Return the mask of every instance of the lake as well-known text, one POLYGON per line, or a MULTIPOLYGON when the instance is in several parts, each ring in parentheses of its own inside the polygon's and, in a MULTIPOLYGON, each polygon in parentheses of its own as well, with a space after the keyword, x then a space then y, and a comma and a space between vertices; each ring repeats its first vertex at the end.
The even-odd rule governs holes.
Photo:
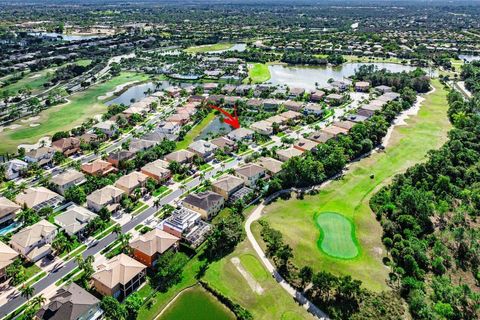
MULTIPOLYGON (((145 93, 150 89, 153 92, 162 90, 174 85, 173 83, 167 80, 163 80, 156 83, 152 82, 148 82, 131 86, 119 95, 112 99, 104 103, 105 105, 118 104, 123 104, 127 106, 132 105, 132 98, 135 102, 139 101, 149 95, 145 93)), ((183 87, 191 85, 192 84, 186 83, 174 84, 183 87)))
POLYGON ((231 48, 223 50, 220 50, 208 51, 208 53, 221 53, 229 51, 237 51, 241 52, 246 50, 247 45, 244 43, 235 43, 231 48))
POLYGON ((392 63, 346 63, 338 67, 324 66, 303 66, 281 65, 270 65, 269 70, 272 78, 267 82, 277 85, 287 85, 291 87, 301 87, 310 90, 315 90, 315 83, 317 83, 319 87, 328 87, 328 79, 341 80, 347 80, 347 78, 355 74, 355 71, 362 65, 374 65, 380 69, 386 69, 392 72, 412 71, 417 67, 392 63))
POLYGON ((196 140, 209 138, 210 134, 212 134, 217 136, 221 134, 222 135, 226 134, 232 131, 232 127, 230 125, 226 124, 218 117, 215 118, 215 119, 211 121, 209 125, 203 129, 199 135, 194 139, 196 140))
POLYGON ((464 60, 468 62, 479 60, 480 60, 480 56, 470 55, 459 55, 459 59, 462 60, 464 60))
POLYGON ((43 37, 43 36, 56 38, 60 37, 65 41, 77 41, 81 40, 90 39, 101 37, 101 35, 75 35, 63 34, 52 32, 30 32, 29 35, 32 35, 38 37, 43 37))
POLYGON ((161 320, 185 320, 189 319, 202 320, 209 320, 213 319, 218 320, 226 320, 235 319, 234 314, 211 294, 204 289, 199 284, 193 288, 189 289, 180 294, 180 295, 173 303, 160 317, 161 320))

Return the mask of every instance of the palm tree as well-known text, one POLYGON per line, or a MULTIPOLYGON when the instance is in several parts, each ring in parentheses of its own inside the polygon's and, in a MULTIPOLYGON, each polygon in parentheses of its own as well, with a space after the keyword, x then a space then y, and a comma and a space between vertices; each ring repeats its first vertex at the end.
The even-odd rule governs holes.
POLYGON ((155 199, 153 204, 156 209, 158 209, 160 207, 161 203, 161 202, 160 198, 156 198, 158 199, 155 199))
POLYGON ((118 240, 120 241, 120 245, 122 250, 122 252, 126 252, 129 245, 129 241, 131 240, 132 236, 131 234, 127 233, 123 233, 119 235, 118 240))
POLYGON ((42 307, 45 302, 46 302, 46 298, 42 295, 44 294, 41 294, 31 299, 30 302, 31 306, 36 308, 37 307, 42 307))
POLYGON ((117 236, 118 237, 121 233, 122 235, 122 229, 120 225, 118 224, 117 224, 112 228, 112 232, 116 234, 117 236))
POLYGON ((27 284, 24 284, 19 290, 21 294, 21 296, 28 300, 33 296, 34 292, 34 288, 31 286, 27 284))

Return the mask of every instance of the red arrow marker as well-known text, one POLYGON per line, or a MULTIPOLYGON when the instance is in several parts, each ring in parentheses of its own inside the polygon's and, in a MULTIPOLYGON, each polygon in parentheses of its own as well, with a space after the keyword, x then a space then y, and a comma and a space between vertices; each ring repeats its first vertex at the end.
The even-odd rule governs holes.
POLYGON ((210 107, 219 111, 227 117, 224 120, 224 122, 228 124, 234 128, 235 129, 236 129, 240 128, 240 124, 239 119, 237 115, 237 109, 235 105, 234 108, 234 115, 232 115, 226 111, 221 108, 214 105, 209 105, 210 107))

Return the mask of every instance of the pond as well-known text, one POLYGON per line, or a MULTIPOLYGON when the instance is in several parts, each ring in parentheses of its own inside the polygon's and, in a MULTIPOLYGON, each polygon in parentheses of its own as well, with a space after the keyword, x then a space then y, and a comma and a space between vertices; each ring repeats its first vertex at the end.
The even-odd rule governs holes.
MULTIPOLYGON (((135 85, 131 86, 119 95, 114 97, 114 98, 105 102, 105 105, 118 104, 123 104, 128 106, 134 102, 138 101, 149 95, 147 93, 150 88, 152 93, 156 91, 162 90, 174 85, 173 83, 165 80, 154 83, 155 82, 148 82, 135 85)), ((175 85, 180 85, 182 88, 191 84, 186 83, 175 84, 175 85)))
POLYGON ((355 72, 361 65, 373 65, 381 69, 386 69, 392 72, 412 71, 417 67, 392 63, 347 63, 337 67, 325 66, 301 66, 279 65, 270 65, 269 69, 271 76, 270 80, 267 82, 277 85, 287 85, 291 87, 301 87, 310 90, 315 90, 315 83, 317 83, 319 87, 327 87, 329 79, 344 81, 349 77, 355 74, 355 72))
POLYGON ((231 125, 226 124, 218 117, 215 118, 215 119, 211 121, 207 127, 206 126, 194 140, 205 139, 209 137, 228 134, 232 129, 231 125))
POLYGON ((160 317, 161 320, 184 320, 188 319, 203 320, 209 320, 213 319, 218 320, 224 320, 236 319, 233 313, 221 303, 212 295, 200 286, 195 286, 194 288, 184 291, 160 317))
POLYGON ((101 37, 101 35, 75 35, 63 34, 52 32, 31 32, 27 34, 34 36, 39 37, 58 38, 62 38, 62 40, 67 41, 77 41, 81 40, 90 39, 101 37))
POLYGON ((221 53, 229 51, 237 51, 241 52, 246 50, 247 45, 244 43, 237 43, 232 46, 232 47, 228 49, 220 50, 208 51, 208 53, 221 53))
POLYGON ((480 56, 470 55, 459 55, 459 59, 462 60, 464 60, 468 62, 479 60, 480 60, 480 56))

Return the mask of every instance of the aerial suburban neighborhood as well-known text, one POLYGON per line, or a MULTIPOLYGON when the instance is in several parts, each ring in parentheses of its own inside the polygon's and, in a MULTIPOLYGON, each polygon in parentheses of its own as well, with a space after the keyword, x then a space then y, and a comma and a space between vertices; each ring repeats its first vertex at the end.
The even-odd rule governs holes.
POLYGON ((0 320, 92 320, 329 319, 376 319, 471 320, 480 319, 480 1, 354 0, 169 1, 64 0, 0 2, 0 300, 0 320))

